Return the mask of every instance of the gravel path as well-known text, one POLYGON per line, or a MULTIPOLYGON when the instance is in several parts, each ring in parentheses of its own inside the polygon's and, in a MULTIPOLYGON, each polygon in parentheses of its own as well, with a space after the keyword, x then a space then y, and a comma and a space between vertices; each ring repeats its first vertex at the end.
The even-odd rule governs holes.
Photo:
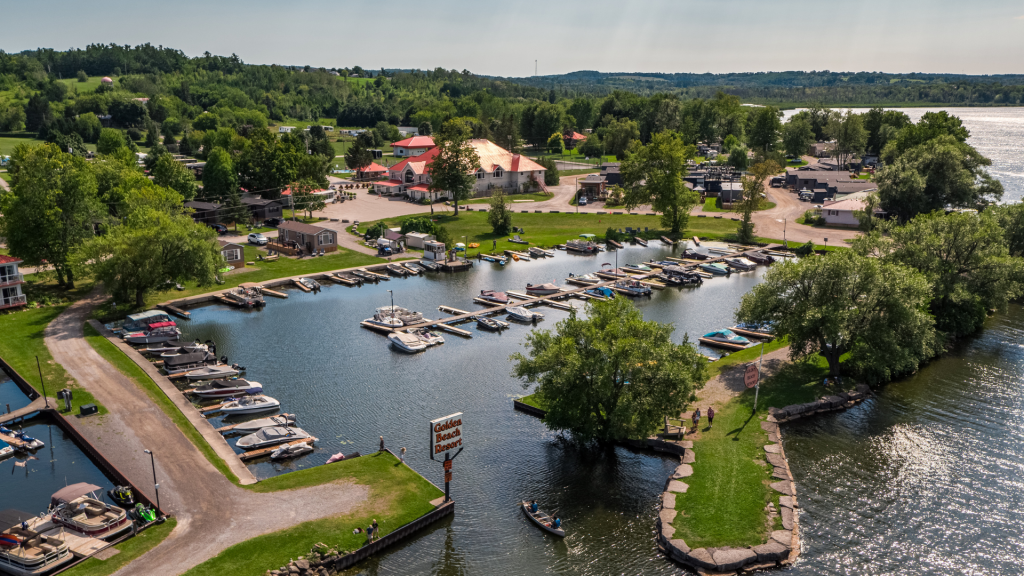
POLYGON ((69 419, 74 426, 116 467, 149 496, 155 497, 149 457, 142 451, 149 447, 155 452, 161 507, 178 518, 178 526, 163 543, 116 573, 120 576, 143 574, 158 576, 177 575, 214 556, 227 547, 263 534, 283 529, 305 521, 351 512, 368 500, 369 487, 341 482, 276 493, 253 493, 233 485, 205 459, 166 415, 149 400, 145 393, 93 350, 83 337, 83 325, 94 308, 105 299, 101 292, 94 290, 89 296, 69 307, 45 329, 45 343, 57 361, 110 412, 101 418, 69 419))
MULTIPOLYGON (((707 405, 718 407, 742 393, 746 388, 744 384, 744 374, 745 364, 741 363, 726 369, 706 383, 703 389, 697 392, 698 404, 705 411, 707 405)), ((762 367, 762 380, 774 374, 784 365, 788 362, 789 346, 767 353, 764 357, 762 367)))

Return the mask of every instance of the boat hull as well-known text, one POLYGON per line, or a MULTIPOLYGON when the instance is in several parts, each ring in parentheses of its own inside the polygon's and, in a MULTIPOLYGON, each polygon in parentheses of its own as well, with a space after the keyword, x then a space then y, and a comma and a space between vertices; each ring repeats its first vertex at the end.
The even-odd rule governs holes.
MULTIPOLYGON (((551 527, 544 522, 536 517, 534 515, 530 510, 529 504, 525 501, 520 505, 525 515, 537 526, 543 530, 555 536, 564 537, 565 533, 563 529, 551 527)), ((543 511, 538 511, 538 514, 543 514, 543 511)), ((544 518, 548 518, 545 514, 544 518)))

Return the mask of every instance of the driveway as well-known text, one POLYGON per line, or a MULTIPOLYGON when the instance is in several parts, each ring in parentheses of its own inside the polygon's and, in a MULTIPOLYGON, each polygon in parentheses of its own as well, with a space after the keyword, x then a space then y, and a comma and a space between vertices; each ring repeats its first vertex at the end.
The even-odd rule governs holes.
POLYGON ((106 298, 96 289, 84 299, 72 305, 47 326, 44 335, 45 343, 57 361, 110 412, 102 417, 69 420, 106 458, 151 498, 155 498, 150 460, 143 450, 150 447, 154 452, 162 508, 179 519, 177 527, 164 542, 117 572, 119 576, 142 574, 157 576, 175 576, 214 556, 227 547, 266 533, 278 531, 303 522, 350 512, 368 500, 369 487, 342 483, 273 493, 254 493, 235 486, 216 470, 163 412, 150 401, 147 395, 98 354, 83 338, 83 325, 93 309, 106 298))

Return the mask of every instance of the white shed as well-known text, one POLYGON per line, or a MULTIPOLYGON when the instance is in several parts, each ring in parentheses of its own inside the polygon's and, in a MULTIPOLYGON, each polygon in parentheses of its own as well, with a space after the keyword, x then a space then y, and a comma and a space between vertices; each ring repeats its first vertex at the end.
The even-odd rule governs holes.
POLYGON ((424 242, 424 258, 430 260, 436 260, 445 261, 445 244, 431 240, 424 242))
POLYGON ((409 232, 405 234, 409 248, 413 248, 424 249, 426 243, 435 239, 435 236, 428 234, 416 232, 409 232))

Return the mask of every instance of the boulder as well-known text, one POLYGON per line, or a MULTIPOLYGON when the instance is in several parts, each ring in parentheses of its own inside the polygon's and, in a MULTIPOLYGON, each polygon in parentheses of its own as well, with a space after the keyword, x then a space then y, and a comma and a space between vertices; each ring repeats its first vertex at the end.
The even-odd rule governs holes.
POLYGON ((681 539, 672 539, 666 543, 666 547, 668 550, 670 556, 680 561, 685 561, 685 556, 690 550, 689 546, 681 539))
POLYGON ((777 562, 789 557, 789 548, 773 540, 769 540, 769 542, 752 548, 757 556, 757 562, 777 562))
POLYGON ((726 548, 718 550, 713 553, 713 558, 717 566, 717 570, 723 572, 735 571, 747 564, 756 561, 757 557, 756 553, 749 549, 733 548, 726 548))
POLYGON ((780 454, 770 453, 766 453, 766 459, 772 466, 779 467, 785 467, 786 463, 785 458, 780 454))
POLYGON ((862 383, 856 385, 855 388, 856 392, 860 393, 864 395, 869 395, 871 392, 871 388, 866 384, 862 383))
POLYGON ((781 496, 779 500, 780 507, 793 508, 797 508, 796 502, 794 497, 790 496, 781 496))
POLYGON ((771 540, 775 541, 784 546, 788 549, 791 549, 793 539, 793 535, 791 531, 783 530, 779 530, 774 532, 773 530, 771 540))
POLYGON ((795 405, 789 405, 782 409, 787 413, 790 417, 798 415, 802 415, 806 410, 805 405, 803 404, 799 404, 795 405))
POLYGON ((294 562, 295 566, 300 570, 308 570, 310 566, 309 561, 304 559, 300 559, 294 562))
MULTIPOLYGON (((777 433, 779 428, 777 423, 765 421, 760 424, 762 429, 770 434, 773 433, 777 433)), ((768 410, 777 410, 779 409, 771 408, 768 410)))
POLYGON ((770 442, 779 443, 780 441, 780 437, 777 431, 773 431, 768 433, 768 438, 770 442))
POLYGON ((787 530, 792 530, 794 525, 794 520, 795 516, 792 508, 783 507, 781 510, 781 514, 783 526, 787 530))
POLYGON ((773 470, 772 476, 779 479, 786 480, 792 480, 792 479, 787 469, 783 467, 774 467, 773 470))
POLYGON ((687 553, 687 560, 682 561, 695 567, 710 570, 716 569, 717 565, 714 560, 710 552, 704 548, 698 548, 687 553))
POLYGON ((836 394, 836 396, 842 399, 844 403, 850 400, 849 393, 845 392, 840 392, 836 394))
POLYGON ((288 569, 290 574, 299 574, 300 570, 293 564, 288 567, 288 569))
POLYGON ((674 520, 678 512, 674 509, 663 509, 659 514, 659 518, 663 526, 671 524, 674 520))
POLYGON ((779 420, 785 420, 788 416, 788 412, 786 408, 769 407, 768 411, 770 415, 779 420))
POLYGON ((838 395, 834 395, 827 398, 829 402, 832 409, 838 409, 842 407, 845 403, 846 399, 838 395))
POLYGON ((771 444, 766 446, 765 444, 764 449, 766 453, 777 454, 782 454, 782 449, 781 445, 777 444, 771 444))
POLYGON ((678 445, 685 449, 692 449, 693 447, 693 441, 691 440, 681 440, 683 441, 678 441, 674 443, 678 445))
POLYGON ((770 484, 771 488, 783 494, 792 496, 794 495, 794 491, 792 487, 792 483, 789 481, 780 481, 770 484))
POLYGON ((675 493, 669 492, 663 492, 662 497, 662 508, 675 510, 675 493))
POLYGON ((682 478, 691 476, 693 473, 693 469, 691 465, 687 464, 680 464, 675 470, 671 477, 674 479, 682 478))
POLYGON ((688 490, 688 486, 686 483, 676 480, 671 480, 668 482, 667 491, 670 492, 680 493, 684 493, 688 490))
POLYGON ((680 461, 684 464, 691 464, 695 463, 695 457, 694 453, 692 449, 686 449, 680 461))

